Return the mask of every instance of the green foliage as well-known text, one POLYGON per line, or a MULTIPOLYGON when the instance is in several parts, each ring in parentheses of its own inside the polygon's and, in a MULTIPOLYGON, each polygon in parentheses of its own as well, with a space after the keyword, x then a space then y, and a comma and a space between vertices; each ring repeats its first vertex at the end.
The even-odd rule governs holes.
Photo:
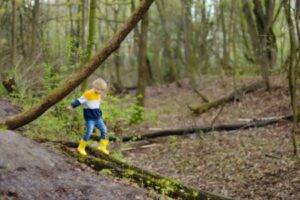
POLYGON ((132 107, 129 123, 132 124, 137 124, 143 121, 144 117, 144 108, 139 105, 137 100, 133 105, 132 107))
POLYGON ((171 144, 176 143, 177 143, 177 136, 171 136, 169 137, 168 138, 168 139, 171 144))
POLYGON ((55 88, 58 84, 61 78, 61 77, 60 73, 57 73, 57 71, 54 67, 49 64, 45 63, 44 66, 45 71, 44 74, 44 86, 45 86, 47 91, 50 91, 55 88))
POLYGON ((74 110, 74 113, 70 113, 66 108, 70 103, 70 98, 62 101, 47 112, 43 116, 39 118, 30 125, 31 126, 30 131, 25 132, 28 136, 35 137, 46 138, 56 140, 54 139, 67 140, 77 140, 82 136, 78 132, 78 126, 75 124, 83 124, 82 113, 81 115, 80 110, 74 110))
POLYGON ((125 160, 124 156, 120 150, 116 149, 114 150, 110 153, 110 157, 111 156, 116 159, 123 162, 126 162, 126 158, 125 160))
POLYGON ((99 173, 103 175, 110 176, 108 175, 113 175, 112 171, 109 169, 102 169, 99 173))
POLYGON ((101 103, 101 108, 103 112, 103 117, 107 122, 108 123, 112 125, 112 126, 116 124, 117 121, 122 121, 126 125, 136 124, 142 122, 143 118, 144 110, 143 108, 137 105, 137 101, 135 99, 134 103, 130 103, 129 101, 131 101, 130 96, 127 96, 123 98, 118 97, 109 95, 106 95, 102 104, 101 103))
POLYGON ((0 97, 6 94, 6 91, 3 85, 1 83, 0 85, 0 97))

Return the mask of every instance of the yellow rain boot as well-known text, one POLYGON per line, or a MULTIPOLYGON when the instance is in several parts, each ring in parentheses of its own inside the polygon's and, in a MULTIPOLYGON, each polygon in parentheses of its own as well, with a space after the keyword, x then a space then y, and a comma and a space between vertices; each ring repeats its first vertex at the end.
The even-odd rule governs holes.
POLYGON ((87 154, 85 150, 86 146, 87 146, 87 142, 83 140, 80 140, 79 145, 77 149, 77 150, 81 155, 86 156, 87 154))
POLYGON ((102 152, 103 152, 103 153, 108 155, 109 153, 108 148, 109 140, 105 139, 101 139, 99 145, 98 150, 102 152))

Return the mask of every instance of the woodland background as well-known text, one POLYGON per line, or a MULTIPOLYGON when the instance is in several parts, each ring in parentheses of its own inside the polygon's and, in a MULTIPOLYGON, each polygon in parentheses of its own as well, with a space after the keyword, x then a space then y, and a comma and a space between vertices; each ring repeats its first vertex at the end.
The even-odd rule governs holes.
MULTIPOLYGON (((84 128, 80 109, 71 114, 67 109, 70 102, 90 86, 90 81, 99 76, 103 77, 109 84, 110 89, 102 104, 102 110, 112 138, 117 141, 112 143, 113 157, 184 182, 195 187, 242 199, 297 199, 299 182, 299 160, 297 156, 299 147, 299 103, 300 19, 300 0, 155 0, 147 13, 114 53, 85 81, 69 96, 56 104, 41 117, 22 128, 22 134, 33 139, 74 141, 80 138, 84 128), (179 129, 181 135, 189 134, 185 136, 172 136, 137 142, 123 142, 117 139, 131 135, 131 140, 138 140, 149 133, 165 130, 171 132, 179 129), (245 124, 234 130, 216 129, 221 124, 234 125, 241 122, 252 123, 263 123, 272 120, 277 122, 259 129, 257 124, 244 130, 245 124), (210 131, 203 131, 202 126, 208 126, 210 131)), ((44 101, 43 97, 70 80, 70 75, 83 68, 103 48, 143 0, 1 0, 0 5, 0 95, 2 100, 18 106, 18 111, 27 110, 44 101)))

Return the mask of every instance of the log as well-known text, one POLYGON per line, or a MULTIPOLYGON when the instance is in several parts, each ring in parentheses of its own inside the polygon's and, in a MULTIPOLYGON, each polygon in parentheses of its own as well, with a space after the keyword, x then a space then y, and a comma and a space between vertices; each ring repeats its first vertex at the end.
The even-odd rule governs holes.
POLYGON ((144 0, 136 10, 129 19, 116 33, 100 52, 97 54, 87 63, 81 68, 73 73, 69 79, 65 79, 69 81, 64 81, 60 86, 55 89, 48 95, 41 100, 41 102, 30 109, 23 112, 14 116, 12 116, 0 121, 0 128, 15 129, 27 124, 34 120, 40 116, 50 108, 61 100, 74 90, 78 86, 96 70, 114 51, 118 49, 121 43, 132 30, 136 25, 142 18, 152 4, 154 0, 144 0))
POLYGON ((232 198, 223 197, 223 196, 200 190, 192 187, 186 186, 179 182, 148 171, 139 168, 116 159, 110 156, 105 155, 101 153, 95 149, 90 147, 86 148, 89 154, 88 156, 82 156, 74 150, 69 148, 70 147, 72 148, 78 146, 71 143, 71 145, 66 145, 61 147, 66 154, 77 159, 80 162, 86 164, 95 170, 100 171, 104 169, 107 169, 111 171, 113 175, 122 178, 127 178, 141 186, 141 187, 150 188, 161 194, 177 199, 200 199, 207 200, 205 199, 218 200, 228 200, 232 198))
MULTIPOLYGON (((211 126, 201 126, 193 128, 171 129, 169 129, 158 131, 148 134, 137 136, 126 136, 120 139, 120 140, 124 142, 131 141, 138 141, 143 140, 152 139, 160 137, 164 137, 178 135, 182 136, 191 134, 206 133, 214 131, 232 131, 242 129, 257 128, 266 126, 278 123, 278 122, 288 120, 286 121, 290 121, 293 119, 293 115, 287 115, 287 116, 267 118, 263 119, 254 119, 250 121, 239 123, 226 124, 222 124, 211 126)), ((112 138, 113 141, 117 138, 112 138)), ((96 139, 95 135, 93 138, 96 139)))
POLYGON ((193 90, 205 103, 209 103, 210 101, 204 94, 195 88, 193 88, 193 90))
POLYGON ((257 82, 247 85, 248 86, 243 86, 234 91, 227 96, 224 97, 210 102, 199 105, 200 104, 191 105, 187 107, 195 114, 199 115, 211 109, 225 104, 241 98, 244 94, 250 93, 258 90, 259 89, 265 88, 265 86, 264 82, 259 81, 261 82, 257 82))

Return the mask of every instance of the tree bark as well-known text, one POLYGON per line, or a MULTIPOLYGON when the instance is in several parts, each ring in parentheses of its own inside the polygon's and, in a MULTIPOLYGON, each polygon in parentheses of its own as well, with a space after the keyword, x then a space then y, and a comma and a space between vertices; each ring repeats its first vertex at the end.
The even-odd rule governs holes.
POLYGON ((223 69, 226 74, 228 74, 230 73, 229 58, 228 41, 228 36, 226 27, 224 9, 224 3, 226 2, 222 1, 224 2, 220 2, 220 10, 221 26, 223 37, 223 44, 222 42, 223 48, 222 65, 223 69))
MULTIPOLYGON (((89 19, 89 28, 88 33, 87 48, 84 54, 83 59, 83 63, 86 63, 89 59, 90 61, 91 56, 95 41, 95 22, 96 16, 95 18, 96 10, 96 0, 90 0, 90 4, 89 19)), ((82 92, 84 92, 87 88, 88 79, 85 79, 82 84, 81 87, 82 92)))
POLYGON ((178 78, 176 66, 173 57, 172 57, 171 38, 170 34, 168 32, 167 26, 167 22, 164 7, 164 1, 162 0, 157 0, 156 2, 156 6, 161 20, 162 30, 163 30, 164 50, 165 59, 166 61, 167 73, 165 77, 167 77, 167 81, 172 82, 178 82, 178 78))
POLYGON ((16 54, 17 50, 16 46, 17 42, 16 29, 16 11, 17 9, 16 0, 12 0, 12 22, 11 27, 12 25, 11 32, 11 61, 12 67, 15 67, 16 63, 16 54))
POLYGON ((31 58, 34 59, 36 58, 37 54, 37 53, 36 49, 38 48, 37 45, 38 35, 39 17, 39 4, 40 4, 39 0, 34 0, 34 5, 32 14, 33 14, 32 24, 32 28, 31 45, 31 58))
POLYGON ((147 65, 147 40, 149 19, 148 18, 148 13, 146 13, 143 18, 141 24, 141 31, 139 39, 139 47, 138 66, 138 76, 137 91, 137 95, 139 103, 139 105, 144 106, 145 102, 145 94, 146 86, 149 85, 150 79, 150 77, 147 65))
POLYGON ((181 2, 183 10, 182 22, 183 24, 183 38, 184 54, 184 58, 185 64, 188 74, 189 75, 191 79, 192 87, 196 87, 195 72, 196 72, 195 68, 192 54, 193 54, 192 50, 193 32, 192 27, 191 14, 192 0, 181 0, 181 2))
POLYGON ((55 89, 48 95, 41 100, 41 102, 30 109, 23 112, 17 115, 9 117, 0 121, 0 127, 5 127, 9 129, 15 129, 29 123, 34 120, 40 116, 50 108, 69 94, 98 68, 116 49, 118 49, 121 43, 140 20, 150 7, 154 0, 144 0, 141 4, 128 20, 111 39, 99 53, 97 54, 88 62, 81 68, 72 74, 70 78, 61 85, 55 89))
POLYGON ((189 106, 190 110, 194 111, 192 112, 199 115, 211 109, 225 104, 231 102, 235 100, 237 100, 243 96, 243 94, 249 93, 259 90, 257 89, 261 89, 265 86, 263 82, 256 82, 249 85, 240 87, 240 88, 234 91, 227 96, 216 100, 215 101, 211 101, 207 103, 199 105, 193 105, 189 106))
MULTIPOLYGON (((297 84, 297 76, 296 67, 297 63, 295 63, 296 53, 296 45, 295 47, 296 40, 294 23, 293 23, 291 11, 291 4, 289 0, 285 1, 284 2, 285 14, 289 29, 290 45, 290 55, 288 71, 289 87, 291 99, 291 103, 293 111, 293 116, 298 116, 297 93, 297 88, 296 90, 297 84)), ((294 117, 292 131, 292 136, 293 152, 296 157, 297 154, 297 150, 296 133, 298 130, 298 118, 294 117)))
POLYGON ((248 31, 252 42, 252 46, 255 54, 256 63, 260 66, 261 70, 261 74, 264 81, 268 90, 270 90, 269 72, 272 67, 276 64, 276 58, 277 52, 276 39, 275 35, 272 29, 272 27, 275 4, 275 0, 265 0, 265 8, 262 4, 260 0, 253 0, 254 4, 254 9, 252 14, 251 7, 249 1, 243 1, 243 10, 247 23, 248 27, 248 31))
MULTIPOLYGON (((139 34, 140 30, 139 32, 139 26, 137 26, 134 28, 133 43, 133 52, 135 56, 134 57, 138 58, 138 52, 139 36, 140 32, 139 34)), ((135 8, 136 10, 135 0, 131 0, 131 12, 134 12, 135 8)))
POLYGON ((86 32, 85 30, 86 26, 86 0, 81 0, 80 3, 81 3, 80 8, 81 6, 81 26, 80 41, 80 45, 82 50, 86 48, 86 42, 85 38, 86 32))
MULTIPOLYGON (((115 70, 116 79, 116 83, 115 84, 117 88, 122 88, 121 74, 120 67, 121 67, 120 65, 121 59, 119 49, 115 52, 114 58, 115 70)), ((116 21, 118 20, 119 8, 120 7, 116 7, 114 10, 114 20, 116 21)), ((118 31, 117 30, 117 23, 115 23, 114 28, 114 32, 118 31)))
POLYGON ((24 25, 23 14, 21 9, 19 6, 19 33, 20 41, 22 56, 25 57, 26 57, 25 41, 24 36, 24 25))

